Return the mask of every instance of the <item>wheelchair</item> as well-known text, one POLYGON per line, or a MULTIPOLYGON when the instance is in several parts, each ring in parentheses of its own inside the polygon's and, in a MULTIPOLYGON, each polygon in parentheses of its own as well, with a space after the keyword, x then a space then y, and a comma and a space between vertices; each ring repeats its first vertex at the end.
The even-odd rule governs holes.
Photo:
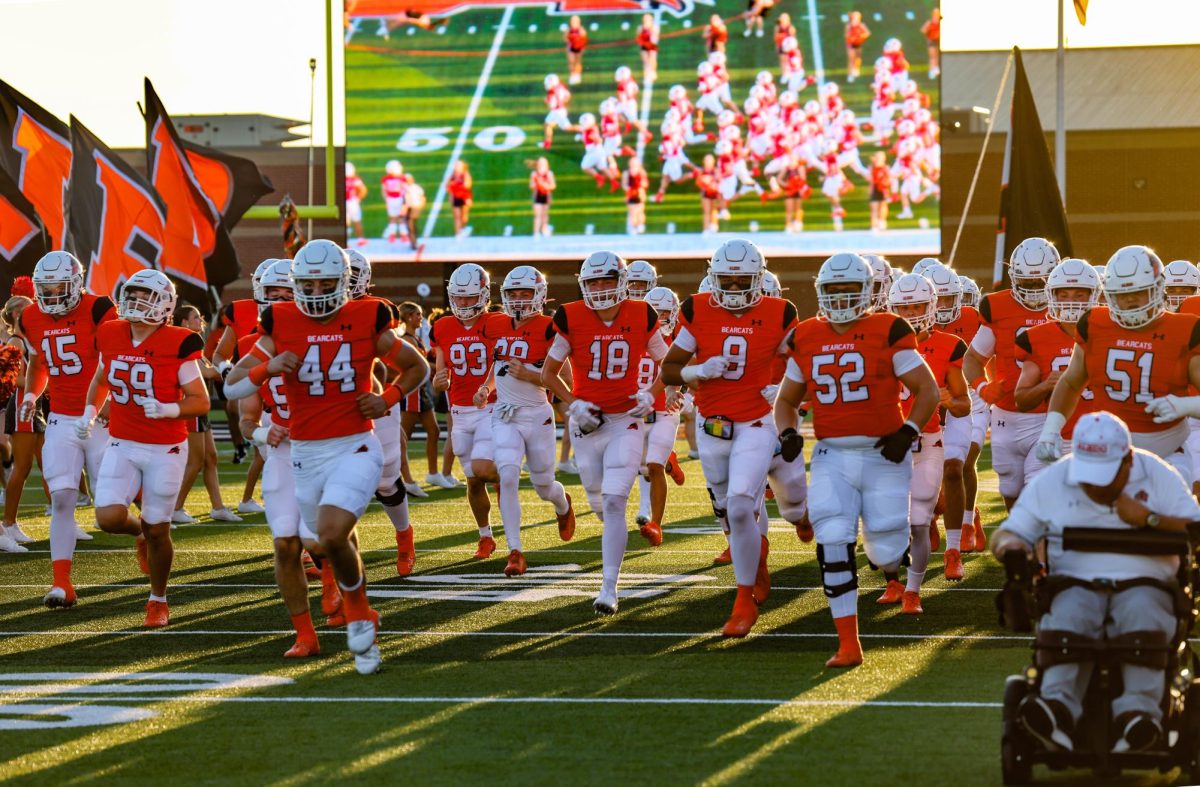
POLYGON ((1169 642, 1154 642, 1134 636, 1094 639, 1062 636, 1064 632, 1037 633, 1033 645, 1033 663, 1020 675, 1008 676, 1003 697, 1001 755, 1003 784, 1020 786, 1032 782, 1034 764, 1041 763, 1053 770, 1090 767, 1097 778, 1116 777, 1122 770, 1155 769, 1165 773, 1179 766, 1192 783, 1200 783, 1200 661, 1188 641, 1198 615, 1193 592, 1200 586, 1200 522, 1187 533, 1076 527, 1063 530, 1063 550, 1180 557, 1180 568, 1173 582, 1145 579, 1091 582, 1048 575, 1022 551, 1005 554, 1006 582, 996 601, 1002 624, 1016 632, 1031 632, 1058 592, 1072 586, 1117 591, 1139 584, 1159 587, 1173 596, 1178 624, 1169 642), (1044 667, 1074 661, 1090 661, 1094 665, 1073 739, 1074 751, 1049 750, 1019 722, 1018 708, 1025 697, 1039 691, 1044 667), (1112 753, 1111 748, 1117 732, 1111 714, 1111 702, 1122 693, 1121 663, 1132 663, 1164 668, 1162 735, 1156 748, 1135 752, 1112 753))

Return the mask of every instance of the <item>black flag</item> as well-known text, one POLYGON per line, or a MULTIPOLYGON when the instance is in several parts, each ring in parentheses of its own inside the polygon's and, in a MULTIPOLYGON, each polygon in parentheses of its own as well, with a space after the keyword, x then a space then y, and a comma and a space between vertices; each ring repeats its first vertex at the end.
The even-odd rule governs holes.
POLYGON ((182 144, 194 174, 201 187, 220 213, 226 230, 231 231, 247 210, 257 202, 259 198, 274 191, 273 183, 257 169, 257 165, 253 161, 182 139, 182 144))
POLYGON ((1010 126, 1005 145, 1001 190, 1001 200, 994 273, 994 282, 998 288, 1007 286, 1007 262, 1013 249, 1026 238, 1043 237, 1054 243, 1063 259, 1073 255, 1067 219, 1056 178, 1052 159, 1040 121, 1019 50, 1014 47, 1016 74, 1012 96, 1010 126))

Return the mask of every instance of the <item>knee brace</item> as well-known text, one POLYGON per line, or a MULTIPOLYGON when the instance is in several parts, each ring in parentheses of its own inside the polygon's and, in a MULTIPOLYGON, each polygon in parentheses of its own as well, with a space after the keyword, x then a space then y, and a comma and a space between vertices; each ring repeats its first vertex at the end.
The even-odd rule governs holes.
POLYGON ((407 494, 405 486, 397 481, 392 483, 395 491, 386 493, 376 490, 375 497, 382 505, 390 507, 398 506, 405 501, 407 494))
MULTIPOLYGON (((816 551, 817 559, 821 572, 822 585, 826 596, 832 598, 857 591, 858 586, 856 557, 854 544, 843 544, 844 554, 840 560, 832 560, 827 558, 825 545, 817 543, 816 551), (850 579, 842 583, 834 585, 828 579, 829 575, 844 572, 849 573, 850 579)), ((837 553, 837 548, 833 546, 833 551, 837 553)))
POLYGON ((707 489, 714 514, 717 518, 724 521, 727 520, 727 510, 718 506, 717 504, 716 497, 711 487, 708 487, 707 489))

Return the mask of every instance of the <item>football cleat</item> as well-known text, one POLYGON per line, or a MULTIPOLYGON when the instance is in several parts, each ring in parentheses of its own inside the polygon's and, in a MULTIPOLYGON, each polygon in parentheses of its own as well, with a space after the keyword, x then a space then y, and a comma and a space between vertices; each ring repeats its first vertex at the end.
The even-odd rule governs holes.
POLYGON ((743 592, 751 589, 739 587, 731 615, 722 629, 722 636, 730 638, 742 638, 748 635, 758 618, 758 610, 752 589, 750 593, 743 592))
POLYGON ((150 573, 148 561, 148 549, 145 537, 139 537, 135 539, 136 551, 136 555, 139 567, 142 574, 147 575, 150 573))
POLYGON ((616 587, 616 582, 609 584, 606 580, 602 585, 601 591, 595 600, 593 606, 595 613, 601 615, 612 615, 616 613, 618 608, 618 599, 616 587))
POLYGON ((75 536, 77 541, 89 541, 93 540, 93 536, 81 527, 77 525, 75 527, 75 536))
POLYGON ((905 589, 904 585, 897 580, 888 580, 884 593, 875 602, 879 604, 895 604, 900 602, 905 589))
POLYGON ((395 538, 397 546, 396 567, 398 576, 405 577, 411 575, 415 562, 415 553, 413 529, 411 526, 403 531, 395 533, 395 538))
POLYGON ((769 551, 769 543, 765 535, 761 540, 760 556, 753 588, 753 598, 759 604, 764 603, 770 595, 771 581, 767 560, 769 551))
POLYGON ((980 552, 985 552, 987 548, 987 536, 983 527, 981 520, 976 519, 974 526, 974 541, 975 551, 980 552))
POLYGON ((964 576, 962 559, 960 550, 950 549, 946 549, 944 556, 944 574, 946 579, 952 581, 961 581, 964 576))
POLYGON ((810 520, 807 511, 806 511, 801 520, 794 525, 797 536, 802 543, 808 543, 812 541, 814 537, 814 531, 810 520))
POLYGON ((312 656, 319 655, 320 651, 319 643, 316 639, 310 641, 298 638, 291 648, 285 652, 284 658, 304 658, 312 656))
POLYGON ((923 614, 919 593, 915 591, 909 591, 905 590, 901 599, 901 614, 916 615, 923 614))
POLYGON ((650 521, 643 525, 639 528, 639 532, 651 546, 656 547, 661 545, 662 541, 662 531, 660 525, 656 522, 650 521))
POLYGON ((74 588, 69 586, 65 588, 57 585, 50 588, 43 598, 43 602, 46 607, 51 609, 60 608, 69 608, 74 606, 76 602, 76 594, 74 588))
POLYGON ((573 537, 575 531, 576 521, 571 496, 566 494, 568 506, 568 511, 561 515, 556 515, 558 526, 559 536, 562 541, 570 541, 573 537))
POLYGON ((366 654, 376 643, 376 635, 381 619, 379 613, 372 609, 370 617, 364 620, 348 621, 346 625, 347 635, 347 647, 353 654, 366 654))
POLYGON ((492 555, 496 547, 496 543, 493 537, 489 536, 481 536, 478 543, 477 550, 473 557, 476 559, 486 559, 492 555))
POLYGON ((510 553, 504 571, 505 576, 512 577, 523 575, 527 569, 527 563, 525 558, 521 551, 513 549, 510 553))
POLYGON ((355 670, 362 675, 368 675, 377 673, 380 670, 382 661, 379 647, 376 645, 372 645, 363 653, 354 655, 355 670))
POLYGON ((302 565, 305 575, 308 580, 320 580, 321 573, 310 555, 307 551, 303 551, 301 559, 302 565))
POLYGON ((649 517, 641 514, 636 517, 635 522, 639 528, 646 524, 650 521, 649 517))
POLYGON ((682 486, 685 482, 686 476, 677 459, 676 455, 673 451, 669 456, 666 468, 666 472, 672 479, 677 486, 682 486))
POLYGON ((732 561, 730 549, 728 545, 724 550, 713 558, 713 565, 729 565, 732 561))
POLYGON ((340 605, 333 613, 328 615, 326 619, 326 626, 332 628, 337 628, 345 626, 347 622, 344 611, 340 605))
POLYGON ((974 526, 969 524, 962 527, 960 539, 960 552, 965 554, 975 551, 974 526))
POLYGON ((169 622, 169 614, 168 603, 152 600, 147 602, 146 607, 146 616, 144 626, 147 628, 158 628, 167 626, 169 622))
POLYGON ((863 656, 861 648, 857 649, 839 647, 835 655, 826 661, 825 666, 829 668, 847 668, 857 666, 863 664, 863 656))

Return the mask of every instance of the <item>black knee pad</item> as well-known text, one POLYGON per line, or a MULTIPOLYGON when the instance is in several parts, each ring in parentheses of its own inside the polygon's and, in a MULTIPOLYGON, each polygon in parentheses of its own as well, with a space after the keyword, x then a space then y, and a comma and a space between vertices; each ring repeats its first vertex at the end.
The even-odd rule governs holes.
POLYGON ((375 497, 382 505, 392 507, 397 506, 405 501, 407 494, 404 484, 397 480, 394 484, 396 488, 395 492, 384 494, 376 490, 375 497))
POLYGON ((727 513, 726 509, 720 508, 717 505, 715 496, 711 488, 707 488, 710 499, 711 506, 715 516, 719 519, 723 520, 727 520, 727 513))
POLYGON ((845 553, 841 560, 833 560, 827 559, 825 546, 818 543, 816 550, 818 564, 821 570, 821 579, 825 594, 829 598, 833 598, 852 592, 856 592, 858 587, 856 557, 854 544, 845 545, 845 553), (828 573, 849 572, 851 578, 846 582, 836 585, 831 585, 826 579, 828 573))

